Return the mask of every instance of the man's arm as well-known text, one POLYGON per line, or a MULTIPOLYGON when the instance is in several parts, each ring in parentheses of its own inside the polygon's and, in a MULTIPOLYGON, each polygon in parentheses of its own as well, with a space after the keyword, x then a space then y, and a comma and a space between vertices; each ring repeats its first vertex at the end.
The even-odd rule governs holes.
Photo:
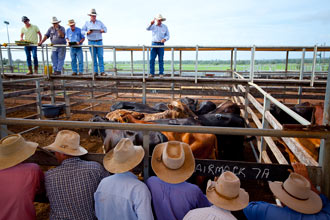
POLYGON ((39 37, 39 41, 40 43, 42 39, 42 35, 40 31, 37 32, 37 33, 39 37))
POLYGON ((41 46, 43 42, 45 42, 48 38, 48 36, 44 35, 44 37, 38 44, 38 46, 41 46))
POLYGON ((106 33, 107 31, 107 27, 100 21, 101 30, 99 31, 102 33, 106 33))
POLYGON ((21 33, 20 38, 21 41, 23 41, 24 33, 21 33))
POLYGON ((150 24, 147 28, 148 29, 145 29, 149 31, 153 29, 153 24, 155 23, 155 19, 153 20, 152 20, 150 24))
POLYGON ((320 194, 320 193, 313 184, 310 179, 309 176, 307 169, 305 165, 301 163, 293 163, 291 164, 294 170, 294 172, 299 174, 306 178, 310 183, 311 187, 311 190, 318 194, 320 194))

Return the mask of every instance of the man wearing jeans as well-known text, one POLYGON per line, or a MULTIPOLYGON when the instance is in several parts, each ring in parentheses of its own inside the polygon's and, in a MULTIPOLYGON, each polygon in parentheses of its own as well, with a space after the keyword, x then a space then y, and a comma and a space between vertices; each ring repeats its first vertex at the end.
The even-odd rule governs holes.
MULTIPOLYGON (((83 34, 87 34, 88 41, 88 45, 94 45, 98 46, 103 45, 102 40, 102 33, 106 33, 107 29, 105 25, 100 21, 96 19, 97 14, 95 9, 91 9, 91 13, 87 15, 91 16, 90 17, 90 21, 87 21, 83 27, 82 28, 82 32, 83 34)), ((93 51, 91 47, 90 50, 92 57, 94 61, 94 75, 97 76, 98 74, 98 66, 102 77, 103 76, 105 75, 104 69, 103 52, 103 47, 95 47, 94 46, 93 51)))
MULTIPOLYGON (((42 40, 39 44, 39 46, 45 41, 49 38, 50 38, 52 45, 63 44, 61 45, 66 44, 65 35, 65 31, 64 27, 58 24, 62 21, 58 21, 56 17, 53 17, 51 22, 54 26, 50 27, 42 40)), ((62 71, 64 63, 66 52, 66 47, 64 46, 53 46, 52 49, 52 61, 53 65, 54 75, 60 75, 62 71)))
MULTIPOLYGON (((30 24, 30 20, 25 16, 22 16, 22 21, 25 25, 21 30, 21 39, 19 40, 23 41, 24 34, 25 36, 25 40, 31 42, 29 43, 37 44, 38 42, 38 34, 39 36, 39 41, 41 41, 42 36, 40 31, 38 27, 35 25, 30 24)), ((38 71, 38 67, 37 50, 37 46, 25 46, 24 48, 26 55, 27 59, 27 63, 29 71, 28 71, 27 75, 33 74, 32 68, 31 51, 32 53, 34 64, 34 71, 37 75, 38 71)))
MULTIPOLYGON (((149 31, 152 31, 152 45, 155 46, 163 46, 165 42, 169 40, 169 33, 168 29, 166 25, 162 24, 163 23, 161 22, 166 20, 166 18, 163 18, 161 14, 158 14, 151 22, 150 26, 146 29, 149 31), (157 23, 155 25, 155 19, 157 23)), ((159 69, 159 73, 160 77, 163 77, 164 69, 163 61, 164 53, 164 48, 152 48, 151 50, 150 65, 150 77, 154 77, 155 67, 155 59, 158 54, 159 69)))
POLYGON ((74 45, 81 45, 85 39, 84 35, 81 33, 81 29, 75 26, 75 21, 72 19, 68 21, 68 25, 71 27, 66 30, 66 37, 67 45, 70 46, 71 64, 72 69, 73 71, 72 75, 77 75, 78 70, 77 67, 77 60, 78 58, 79 66, 79 75, 83 75, 83 52, 81 47, 74 47, 74 45))

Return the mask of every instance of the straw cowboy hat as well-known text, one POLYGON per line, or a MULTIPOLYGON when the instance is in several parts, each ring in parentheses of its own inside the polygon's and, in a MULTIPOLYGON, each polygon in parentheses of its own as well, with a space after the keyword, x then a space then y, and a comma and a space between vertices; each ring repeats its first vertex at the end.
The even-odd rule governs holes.
POLYGON ((122 138, 115 147, 115 148, 108 152, 105 156, 103 160, 103 164, 106 170, 107 170, 112 173, 122 173, 130 170, 136 167, 143 159, 145 154, 144 149, 140 146, 135 146, 131 140, 127 138, 122 138))
POLYGON ((166 182, 175 184, 180 183, 185 181, 193 174, 195 167, 195 162, 193 154, 189 145, 185 143, 176 141, 169 141, 156 145, 152 155, 151 165, 153 170, 160 179, 166 182))
POLYGON ((311 190, 311 186, 309 181, 304 177, 299 174, 295 173, 291 173, 289 177, 284 182, 269 182, 269 186, 274 195, 282 202, 287 206, 292 209, 298 212, 306 214, 314 214, 319 212, 322 208, 322 201, 320 197, 316 193, 311 190))
POLYGON ((90 14, 87 15, 91 16, 97 16, 96 10, 95 9, 91 9, 91 10, 90 14))
POLYGON ((56 18, 56 17, 52 17, 51 23, 54 24, 62 22, 60 21, 56 18))
POLYGON ((165 19, 161 14, 159 14, 155 16, 156 21, 157 20, 166 21, 166 17, 165 19))
POLYGON ((88 151, 84 148, 80 146, 80 135, 77 133, 73 131, 69 130, 63 130, 59 132, 58 133, 54 141, 55 142, 50 145, 43 148, 52 151, 61 153, 72 156, 80 156, 88 153, 88 151))
POLYGON ((229 171, 225 171, 227 172, 222 173, 216 182, 209 180, 207 185, 206 194, 209 201, 216 206, 230 211, 235 211, 240 210, 244 208, 248 205, 249 201, 249 195, 244 189, 240 188, 240 181, 238 177, 233 173, 229 171))
POLYGON ((26 141, 25 140, 20 134, 14 134, 6 137, 0 140, 0 170, 1 170, 12 167, 22 162, 34 154, 38 145, 38 143, 26 141))
POLYGON ((71 26, 76 24, 74 20, 75 19, 71 19, 69 20, 68 21, 68 25, 71 26))

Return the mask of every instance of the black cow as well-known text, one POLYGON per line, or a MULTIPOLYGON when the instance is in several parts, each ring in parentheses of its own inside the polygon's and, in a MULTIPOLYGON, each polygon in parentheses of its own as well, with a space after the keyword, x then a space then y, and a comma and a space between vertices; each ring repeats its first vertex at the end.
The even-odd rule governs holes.
MULTIPOLYGON (((141 131, 116 130, 111 129, 90 129, 89 131, 89 135, 92 136, 94 135, 99 136, 102 138, 104 147, 104 152, 106 153, 115 147, 119 141, 123 138, 129 138, 134 144, 135 145, 143 145, 143 132, 141 131)), ((168 141, 166 137, 166 136, 159 132, 156 132, 153 131, 149 132, 149 150, 150 154, 151 154, 155 146, 160 143, 168 141)), ((102 116, 95 115, 94 117, 89 120, 92 122, 100 122, 119 123, 110 121, 106 118, 100 117, 102 116)))
POLYGON ((195 113, 196 113, 197 110, 198 100, 195 100, 191 98, 187 97, 183 98, 180 99, 181 102, 189 107, 189 109, 195 113))
MULTIPOLYGON (((228 135, 221 135, 217 134, 218 148, 218 157, 219 159, 239 161, 244 161, 244 144, 245 138, 244 136, 228 135)), ((238 115, 234 114, 207 114, 199 116, 198 115, 198 119, 202 125, 206 126, 225 127, 245 127, 245 123, 243 118, 238 115)))
POLYGON ((186 118, 170 119, 161 119, 152 121, 150 121, 158 124, 175 125, 202 125, 201 122, 195 119, 190 117, 191 118, 186 118))
POLYGON ((216 109, 216 104, 210 101, 203 101, 200 105, 198 110, 196 111, 196 115, 203 115, 208 113, 216 109))
POLYGON ((166 103, 162 102, 158 103, 157 103, 152 107, 155 109, 159 111, 159 112, 163 112, 167 110, 169 110, 168 105, 166 103))
POLYGON ((117 102, 111 106, 110 111, 114 111, 118 109, 124 109, 133 111, 143 113, 155 113, 162 112, 149 106, 148 105, 136 102, 132 102, 120 101, 122 102, 117 102))

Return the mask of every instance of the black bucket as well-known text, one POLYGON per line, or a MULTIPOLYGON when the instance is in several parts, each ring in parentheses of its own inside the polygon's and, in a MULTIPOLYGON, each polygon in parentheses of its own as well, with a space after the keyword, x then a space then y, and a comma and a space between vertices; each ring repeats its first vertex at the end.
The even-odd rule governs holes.
POLYGON ((59 116, 59 115, 63 113, 65 105, 66 104, 58 104, 54 105, 50 104, 44 104, 42 105, 42 109, 43 115, 47 118, 55 118, 59 116))

